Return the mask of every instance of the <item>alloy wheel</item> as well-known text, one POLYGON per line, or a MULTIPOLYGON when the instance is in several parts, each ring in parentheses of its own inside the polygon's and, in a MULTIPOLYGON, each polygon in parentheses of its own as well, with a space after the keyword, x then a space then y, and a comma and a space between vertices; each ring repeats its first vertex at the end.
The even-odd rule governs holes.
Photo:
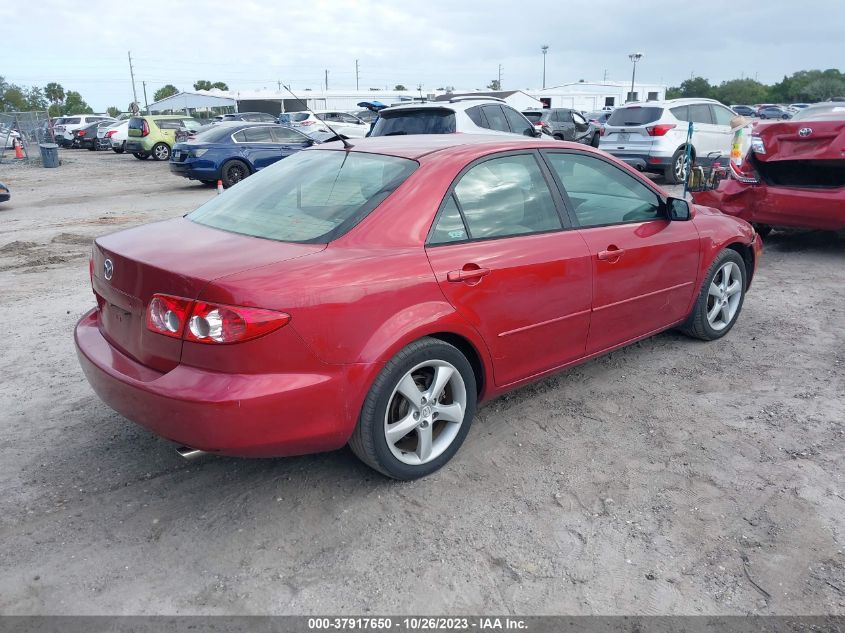
POLYGON ((674 173, 676 177, 677 182, 684 182, 687 177, 688 172, 689 162, 687 159, 686 153, 682 153, 684 154, 679 155, 675 162, 674 169, 674 173))
POLYGON ((728 261, 720 268, 714 276, 708 289, 707 306, 707 320, 713 330, 720 331, 729 326, 736 315, 742 298, 742 276, 738 266, 733 261, 728 261))
POLYGON ((384 422, 384 432, 389 449, 398 460, 408 465, 422 465, 434 460, 446 451, 458 434, 465 417, 467 402, 466 386, 459 370, 450 363, 442 360, 427 360, 415 366, 403 376, 394 389, 386 410, 384 422))

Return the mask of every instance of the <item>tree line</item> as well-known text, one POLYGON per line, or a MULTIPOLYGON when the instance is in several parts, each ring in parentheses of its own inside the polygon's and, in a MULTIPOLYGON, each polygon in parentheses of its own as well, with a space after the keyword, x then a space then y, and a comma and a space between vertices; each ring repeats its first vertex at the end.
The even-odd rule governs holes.
POLYGON ((686 97, 701 98, 713 98, 727 105, 769 103, 791 103, 827 101, 834 97, 845 97, 845 75, 838 69, 826 70, 803 70, 784 77, 781 81, 771 85, 767 85, 750 78, 740 78, 722 82, 718 85, 711 84, 705 77, 692 77, 678 86, 669 88, 666 94, 667 99, 686 97))
MULTIPOLYGON (((53 117, 69 114, 90 114, 94 112, 77 91, 67 90, 58 82, 50 82, 43 87, 35 86, 26 87, 7 82, 4 77, 0 75, 0 112, 14 112, 47 111, 53 117)), ((193 84, 194 90, 209 90, 215 88, 228 91, 227 83, 199 80, 193 84)), ((157 101, 180 92, 173 84, 167 84, 154 93, 152 101, 157 101)), ((112 106, 107 109, 108 115, 117 116, 124 110, 116 106, 112 106)))

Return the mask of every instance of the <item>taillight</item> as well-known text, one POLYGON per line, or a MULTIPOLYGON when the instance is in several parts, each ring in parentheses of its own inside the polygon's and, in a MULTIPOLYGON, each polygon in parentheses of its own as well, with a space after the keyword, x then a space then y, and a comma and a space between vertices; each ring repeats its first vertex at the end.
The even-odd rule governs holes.
POLYGON ((148 135, 149 133, 149 126, 146 120, 144 120, 143 123, 141 136, 144 137, 148 135))
POLYGON ((307 126, 315 124, 316 122, 312 120, 305 120, 300 122, 300 125, 307 126))
POLYGON ((288 314, 269 310, 214 304, 161 294, 155 294, 148 307, 146 320, 147 328, 151 331, 175 338, 182 338, 187 341, 203 343, 233 343, 247 341, 264 335, 287 324, 291 318, 288 314))
POLYGON ((78 136, 84 136, 86 135, 86 131, 85 130, 81 130, 77 132, 78 136))
POLYGON ((667 132, 676 127, 676 124, 660 124, 658 125, 650 126, 646 127, 646 131, 649 136, 664 136, 667 132))
POLYGON ((154 332, 176 338, 181 338, 193 304, 193 300, 165 295, 157 294, 152 299, 148 307, 146 319, 147 328, 154 332))
POLYGON ((287 324, 290 320, 290 316, 284 313, 260 309, 227 306, 196 302, 184 336, 185 340, 203 343, 235 343, 257 338, 287 324))
POLYGON ((116 130, 109 130, 111 131, 107 131, 105 135, 106 138, 111 138, 115 133, 116 135, 116 130))

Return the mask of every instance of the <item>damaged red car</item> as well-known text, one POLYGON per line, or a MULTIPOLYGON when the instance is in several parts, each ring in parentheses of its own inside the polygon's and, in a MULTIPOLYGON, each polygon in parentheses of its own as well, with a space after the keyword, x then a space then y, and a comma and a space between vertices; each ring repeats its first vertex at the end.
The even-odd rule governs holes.
POLYGON ((675 326, 705 341, 722 337, 735 325, 761 253, 761 241, 748 223, 673 197, 620 161, 582 144, 468 135, 417 135, 356 140, 353 148, 331 143, 304 150, 259 172, 183 217, 97 238, 90 267, 96 306, 79 320, 75 333, 79 360, 92 387, 110 407, 161 436, 200 451, 239 456, 282 456, 350 447, 366 464, 391 477, 408 480, 436 471, 454 455, 467 435, 478 403, 562 369, 675 326))
POLYGON ((717 208, 725 213, 751 222, 760 233, 765 235, 774 227, 832 230, 845 230, 845 102, 829 102, 805 108, 788 121, 756 122, 736 132, 730 163, 732 177, 722 181, 717 189, 692 193, 695 203, 717 208))

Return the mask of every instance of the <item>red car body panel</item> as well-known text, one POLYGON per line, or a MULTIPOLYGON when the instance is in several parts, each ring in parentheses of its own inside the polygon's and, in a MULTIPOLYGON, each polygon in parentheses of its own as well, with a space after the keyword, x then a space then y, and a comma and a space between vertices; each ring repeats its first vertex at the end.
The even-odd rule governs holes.
POLYGON ((695 203, 718 208, 725 213, 750 222, 774 226, 830 230, 845 230, 845 121, 807 121, 759 123, 753 127, 753 136, 759 137, 765 148, 765 154, 753 154, 752 162, 758 173, 758 183, 744 183, 734 179, 723 180, 718 189, 693 193, 695 203))
MULTIPOLYGON (((80 363, 95 392, 115 410, 166 438, 202 450, 245 456, 289 455, 339 448, 349 439, 370 386, 386 362, 410 342, 431 334, 462 344, 478 364, 481 401, 529 381, 680 323, 689 313, 704 274, 719 251, 730 244, 752 246, 755 266, 761 246, 749 225, 706 208, 693 208, 690 222, 661 220, 592 229, 567 229, 547 233, 426 247, 426 237, 441 203, 457 174, 473 160, 499 152, 565 149, 596 152, 579 144, 452 135, 356 139, 355 150, 417 159, 419 168, 351 231, 327 245, 293 244, 237 235, 181 219, 139 227, 97 239, 91 276, 99 307, 80 319, 75 336, 80 363), (209 302, 282 311, 292 316, 289 324, 261 338, 226 346, 183 341, 148 331, 139 320, 154 293, 165 293, 209 302), (492 272, 480 280, 450 281, 450 271, 486 267, 492 272), (600 261, 596 253, 613 245, 626 249, 623 257, 600 261), (102 266, 108 256, 114 263, 114 278, 105 281, 102 266)), ((621 162, 599 154, 642 181, 642 177, 621 162)))

